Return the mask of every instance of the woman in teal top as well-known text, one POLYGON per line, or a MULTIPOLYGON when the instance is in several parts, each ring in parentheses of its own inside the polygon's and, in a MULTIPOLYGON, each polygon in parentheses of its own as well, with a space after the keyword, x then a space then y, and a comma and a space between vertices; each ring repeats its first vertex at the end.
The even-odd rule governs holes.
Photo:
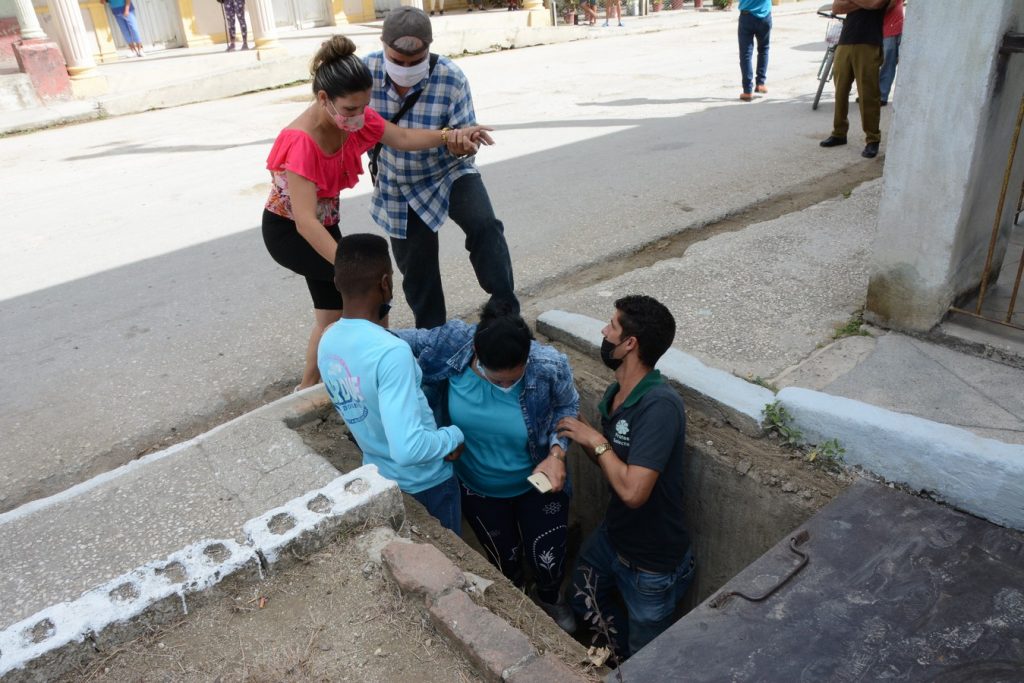
POLYGON ((525 559, 536 586, 535 600, 563 628, 570 632, 576 628, 574 619, 559 590, 563 579, 569 503, 565 464, 566 441, 557 435, 556 426, 561 417, 578 415, 580 402, 566 356, 551 347, 537 343, 523 319, 502 302, 488 303, 477 326, 455 320, 430 330, 400 330, 395 333, 409 343, 423 372, 424 391, 446 424, 458 425, 465 437, 465 450, 454 466, 461 483, 463 514, 492 562, 518 587, 526 588, 525 559), (535 472, 542 472, 552 484, 552 492, 540 494, 526 479, 535 472))

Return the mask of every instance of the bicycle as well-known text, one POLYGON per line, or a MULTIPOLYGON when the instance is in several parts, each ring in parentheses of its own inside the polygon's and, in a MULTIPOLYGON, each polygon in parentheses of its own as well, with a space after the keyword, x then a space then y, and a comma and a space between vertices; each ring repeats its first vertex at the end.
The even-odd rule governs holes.
POLYGON ((818 71, 818 87, 812 105, 812 110, 817 110, 822 93, 826 83, 832 79, 832 68, 836 49, 842 29, 843 18, 833 13, 830 6, 826 6, 829 11, 818 10, 816 14, 830 20, 826 32, 826 52, 818 71))

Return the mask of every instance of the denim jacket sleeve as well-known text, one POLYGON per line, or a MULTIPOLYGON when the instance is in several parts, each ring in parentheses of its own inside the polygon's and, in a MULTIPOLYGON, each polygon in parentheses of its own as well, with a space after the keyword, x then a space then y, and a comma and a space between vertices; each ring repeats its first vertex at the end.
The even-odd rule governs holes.
POLYGON ((580 402, 572 371, 567 358, 564 354, 559 353, 558 361, 555 367, 555 374, 552 386, 552 411, 551 422, 548 426, 549 442, 549 449, 558 443, 564 451, 568 451, 569 443, 568 438, 557 436, 557 424, 563 418, 569 416, 578 417, 580 402))
POLYGON ((452 320, 439 327, 428 329, 403 329, 391 330, 395 335, 408 343, 423 373, 424 384, 434 384, 449 378, 465 369, 471 351, 467 352, 467 344, 471 350, 472 339, 476 328, 459 320, 452 320))

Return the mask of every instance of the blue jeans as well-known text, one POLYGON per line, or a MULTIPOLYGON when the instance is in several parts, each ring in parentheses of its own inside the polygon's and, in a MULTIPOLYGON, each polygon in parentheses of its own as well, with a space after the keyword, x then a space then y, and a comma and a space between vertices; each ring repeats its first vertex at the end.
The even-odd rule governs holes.
POLYGON ((895 77, 899 56, 899 50, 901 42, 901 35, 890 37, 883 38, 883 63, 880 70, 880 84, 881 102, 887 103, 895 77))
POLYGON ((456 476, 453 474, 449 479, 433 487, 411 495, 426 508, 429 513, 439 520, 442 526, 453 531, 456 535, 461 535, 461 508, 459 484, 456 476))
POLYGON ((131 45, 137 44, 141 44, 141 40, 135 9, 134 2, 129 8, 129 12, 126 17, 123 13, 124 4, 119 8, 111 10, 115 20, 119 27, 125 42, 131 45))
POLYGON ((752 57, 755 38, 757 43, 756 85, 764 85, 766 81, 770 35, 772 26, 772 17, 770 13, 762 19, 747 12, 741 12, 738 24, 738 33, 740 64, 743 92, 748 94, 753 92, 754 78, 752 67, 752 57))
POLYGON ((622 659, 629 657, 664 631, 672 624, 676 605, 686 592, 694 578, 695 562, 689 549, 677 569, 667 573, 654 573, 631 567, 617 553, 611 543, 603 523, 584 543, 574 569, 571 605, 582 624, 584 615, 591 610, 586 605, 584 587, 589 579, 597 609, 617 632, 613 637, 618 642, 612 643, 622 659), (613 588, 618 590, 628 611, 628 617, 624 615, 611 594, 613 588))
MULTIPOLYGON (((452 185, 449 204, 449 216, 466 234, 465 246, 480 287, 493 298, 510 301, 518 312, 518 302, 514 294, 513 274, 509 251, 504 235, 502 222, 496 218, 486 189, 479 174, 474 173, 459 177, 452 185)), ((403 277, 403 289, 407 301, 414 314, 416 327, 424 330, 441 326, 448 321, 439 265, 439 249, 438 234, 425 225, 413 210, 409 210, 407 217, 407 235, 405 239, 390 238, 395 260, 403 277)))

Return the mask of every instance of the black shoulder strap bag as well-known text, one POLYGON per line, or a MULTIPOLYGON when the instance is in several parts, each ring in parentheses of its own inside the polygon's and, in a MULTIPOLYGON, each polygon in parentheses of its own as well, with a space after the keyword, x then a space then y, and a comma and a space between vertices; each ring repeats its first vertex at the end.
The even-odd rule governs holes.
MULTIPOLYGON (((383 143, 378 142, 368 154, 368 168, 373 186, 377 186, 378 165, 377 162, 383 143)), ((407 97, 399 110, 390 120, 391 123, 395 124, 416 104, 425 87, 407 97)), ((429 59, 429 64, 428 79, 438 61, 438 55, 430 52, 429 59)))

